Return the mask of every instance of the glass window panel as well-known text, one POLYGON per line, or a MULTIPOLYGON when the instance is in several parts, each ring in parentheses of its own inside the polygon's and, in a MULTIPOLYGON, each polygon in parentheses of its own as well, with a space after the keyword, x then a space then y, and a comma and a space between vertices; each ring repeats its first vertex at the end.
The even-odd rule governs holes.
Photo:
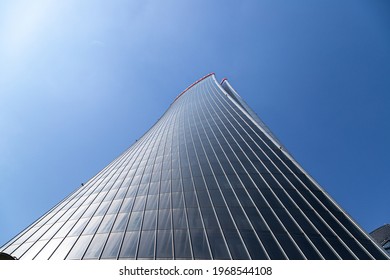
POLYGON ((321 257, 309 242, 303 235, 294 234, 292 237, 307 259, 312 260, 318 260, 322 259, 321 257))
MULTIPOLYGON (((172 180, 172 192, 181 192, 182 190, 182 188, 181 181, 177 179, 178 180, 172 180)), ((173 173, 179 174, 179 172, 175 172, 173 173)))
POLYGON ((69 232, 76 222, 76 220, 74 220, 66 222, 56 234, 54 237, 55 238, 61 237, 65 237, 69 232))
POLYGON ((172 236, 172 232, 169 230, 160 230, 158 231, 157 240, 157 246, 156 257, 159 258, 173 258, 172 236))
POLYGON ((83 259, 82 258, 85 252, 93 237, 93 235, 82 235, 77 241, 70 252, 66 259, 77 260, 83 259))
POLYGON ((321 253, 322 256, 327 260, 335 260, 340 259, 324 240, 322 237, 318 236, 309 236, 310 239, 316 247, 321 253))
POLYGON ((145 211, 143 223, 142 228, 142 230, 152 230, 156 229, 157 217, 157 212, 156 210, 153 210, 149 211, 145 211))
POLYGON ((342 244, 338 238, 334 237, 325 236, 326 239, 333 248, 339 255, 342 259, 347 260, 351 260, 355 259, 355 258, 349 250, 342 244))
POLYGON ((201 228, 203 227, 200 215, 198 208, 187 208, 188 221, 189 223, 190 228, 201 228))
POLYGON ((160 193, 170 193, 171 191, 171 181, 162 181, 161 184, 160 189, 160 193))
POLYGON ((130 218, 128 225, 127 230, 128 231, 140 230, 142 218, 143 212, 132 212, 130 218))
POLYGON ((147 195, 149 187, 149 183, 143 183, 145 184, 140 184, 140 187, 139 185, 137 196, 142 196, 147 195))
POLYGON ((135 197, 137 193, 138 187, 139 186, 133 185, 129 187, 127 193, 126 192, 126 197, 135 197))
POLYGON ((175 208, 184 208, 184 206, 183 193, 181 192, 174 192, 176 193, 172 193, 172 207, 175 208))
POLYGON ((83 217, 90 217, 94 214, 96 210, 99 206, 99 204, 97 203, 93 203, 95 204, 91 204, 87 209, 82 216, 83 217))
POLYGON ((101 204, 94 215, 95 216, 100 216, 105 214, 110 204, 110 202, 106 201, 104 202, 101 203, 101 204))
POLYGON ((201 211, 205 227, 208 228, 219 228, 217 219, 216 218, 213 208, 202 208, 201 211))
POLYGON ((186 207, 198 207, 197 200, 196 201, 196 196, 195 192, 191 191, 189 192, 184 192, 185 201, 186 203, 186 207))
MULTIPOLYGON (((286 259, 285 255, 283 253, 283 248, 277 244, 273 236, 268 232, 262 232, 259 236, 260 239, 264 247, 270 258, 270 259, 275 260, 282 260, 286 259)), ((249 235, 251 235, 251 231, 241 231, 241 234, 244 240, 251 255, 254 253, 257 255, 258 251, 253 251, 251 250, 256 247, 252 243, 252 239, 255 244, 254 238, 249 235)), ((259 258, 251 256, 254 260, 259 258)))
POLYGON ((39 253, 34 259, 35 260, 48 260, 50 256, 55 250, 58 246, 62 240, 61 238, 57 239, 51 239, 46 245, 39 253))
POLYGON ((103 219, 98 229, 97 233, 108 233, 110 230, 115 220, 116 215, 106 215, 103 219))
POLYGON ((154 258, 155 237, 155 231, 142 231, 140 241, 138 255, 137 253, 137 258, 154 258))
POLYGON ((173 212, 173 224, 175 229, 185 229, 187 228, 186 215, 185 211, 181 209, 173 209, 172 214, 173 212))
POLYGON ((158 200, 159 196, 157 195, 150 195, 147 197, 146 210, 157 210, 158 208, 158 200))
POLYGON ((133 206, 134 198, 125 198, 123 203, 119 212, 122 213, 130 213, 132 206, 133 206))
POLYGON ((94 217, 91 219, 83 232, 83 234, 94 234, 96 231, 103 217, 101 216, 97 217, 94 217))
POLYGON ((71 236, 77 236, 82 232, 86 225, 89 220, 89 218, 83 218, 77 221, 77 222, 69 233, 68 235, 71 236))
POLYGON ((227 208, 220 207, 216 207, 215 209, 217 214, 218 219, 223 230, 231 229, 235 229, 236 228, 230 215, 227 208))
POLYGON ((159 209, 165 209, 170 208, 170 194, 166 193, 167 194, 160 194, 160 198, 159 209))
POLYGON ((70 237, 63 239, 63 241, 57 248, 55 252, 51 255, 50 260, 64 260, 66 256, 69 252, 72 247, 76 241, 77 239, 77 237, 70 237))
POLYGON ((232 215, 238 228, 241 229, 250 229, 252 228, 249 222, 242 209, 243 208, 237 207, 232 207, 231 210, 232 215))
POLYGON ((162 210, 159 210, 158 223, 158 229, 171 229, 171 214, 170 210, 166 209, 162 210))
POLYGON ((106 214, 114 214, 118 213, 118 211, 121 205, 122 201, 120 200, 114 200, 110 206, 106 214))
MULTIPOLYGON (((78 219, 85 211, 87 207, 88 206, 83 205, 85 206, 80 206, 71 217, 71 219, 78 219)), ((52 223, 55 221, 52 219, 51 218, 48 222, 48 224, 52 223)))
POLYGON ((110 191, 109 191, 107 195, 105 196, 107 197, 104 197, 103 201, 111 201, 114 197, 117 191, 118 190, 112 190, 110 191))
POLYGON ((18 258, 20 258, 33 244, 33 242, 27 242, 22 244, 11 254, 14 256, 18 258))
POLYGON ((96 234, 93 239, 88 248, 83 258, 84 259, 99 259, 101 253, 104 245, 107 239, 108 235, 109 234, 96 234))
POLYGON ((235 230, 225 230, 224 233, 232 258, 232 259, 239 260, 243 260, 250 259, 250 258, 246 249, 246 247, 242 241, 237 231, 235 230))
POLYGON ((144 209, 145 204, 146 200, 146 196, 138 196, 138 198, 137 196, 134 204, 133 211, 143 211, 144 209))
POLYGON ((23 255, 21 259, 30 259, 34 258, 41 249, 45 246, 48 241, 49 240, 42 240, 37 242, 33 244, 33 246, 29 248, 25 254, 23 255))
POLYGON ((51 228, 49 228, 47 232, 41 237, 42 240, 47 239, 51 239, 54 235, 64 223, 62 222, 60 223, 56 223, 51 226, 51 228))
POLYGON ((199 229, 191 229, 191 241, 192 239, 194 258, 197 259, 211 259, 211 255, 209 249, 207 240, 203 230, 199 229))
POLYGON ((213 257, 213 259, 230 259, 230 256, 223 237, 220 230, 218 229, 207 229, 207 233, 212 253, 213 257))
POLYGON ((115 196, 115 200, 122 199, 124 198, 127 190, 128 189, 122 188, 121 189, 120 188, 115 196))
POLYGON ((112 232, 121 232, 125 230, 129 215, 131 215, 128 213, 120 213, 117 218, 112 229, 112 232))
POLYGON ((297 260, 301 259, 305 259, 304 258, 302 254, 298 249, 291 238, 286 234, 276 234, 276 238, 278 239, 279 243, 283 248, 289 259, 297 260))
POLYGON ((122 231, 121 233, 111 233, 105 246, 102 255, 101 259, 116 259, 119 253, 120 246, 122 239, 123 235, 122 231))
POLYGON ((178 259, 190 259, 192 258, 191 254, 191 250, 189 238, 187 230, 175 230, 174 233, 174 240, 175 258, 178 259))
POLYGON ((214 190, 214 189, 209 191, 214 207, 227 207, 224 205, 226 205, 221 194, 219 190, 214 190))
POLYGON ((136 252, 138 244, 139 235, 139 231, 129 231, 131 232, 126 232, 126 234, 121 249, 119 258, 126 259, 135 259, 136 252))

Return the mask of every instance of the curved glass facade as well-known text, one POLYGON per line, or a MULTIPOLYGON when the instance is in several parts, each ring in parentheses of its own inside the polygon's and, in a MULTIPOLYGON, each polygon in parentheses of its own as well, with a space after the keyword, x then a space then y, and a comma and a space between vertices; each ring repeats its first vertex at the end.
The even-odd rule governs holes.
POLYGON ((212 73, 192 85, 179 95, 153 127, 126 151, 95 176, 4 246, 0 250, 21 259, 388 259, 386 253, 377 245, 346 214, 305 172, 281 146, 268 130, 254 116, 234 90, 225 90, 215 79, 212 73))

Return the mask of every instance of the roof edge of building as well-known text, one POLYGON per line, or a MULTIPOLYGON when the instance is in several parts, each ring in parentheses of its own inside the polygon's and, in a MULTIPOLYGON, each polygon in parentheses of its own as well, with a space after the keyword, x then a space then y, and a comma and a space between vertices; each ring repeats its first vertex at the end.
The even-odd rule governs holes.
POLYGON ((176 97, 172 103, 173 103, 186 92, 194 86, 205 79, 213 75, 216 75, 214 74, 216 73, 212 72, 208 74, 199 79, 193 83, 184 90, 177 96, 176 97))

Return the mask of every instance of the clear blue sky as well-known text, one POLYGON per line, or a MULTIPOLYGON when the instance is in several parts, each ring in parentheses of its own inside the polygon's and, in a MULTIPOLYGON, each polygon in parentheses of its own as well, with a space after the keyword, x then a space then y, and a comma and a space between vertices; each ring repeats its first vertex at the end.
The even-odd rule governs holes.
POLYGON ((390 56, 390 2, 370 0, 324 1, 198 1, 17 1, 0 2, 0 245, 10 239, 104 167, 138 138, 162 115, 177 94, 203 75, 215 72, 219 80, 225 76, 298 161, 365 230, 370 231, 390 221, 390 56))

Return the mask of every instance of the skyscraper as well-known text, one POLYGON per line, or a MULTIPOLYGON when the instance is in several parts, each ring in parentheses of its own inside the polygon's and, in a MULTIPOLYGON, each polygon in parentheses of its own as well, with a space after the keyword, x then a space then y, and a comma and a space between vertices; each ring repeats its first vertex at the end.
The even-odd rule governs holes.
POLYGON ((5 245, 0 250, 21 259, 388 259, 387 255, 329 196, 297 163, 225 79, 219 84, 212 73, 197 81, 177 96, 168 109, 152 128, 126 151, 96 175, 5 245))

